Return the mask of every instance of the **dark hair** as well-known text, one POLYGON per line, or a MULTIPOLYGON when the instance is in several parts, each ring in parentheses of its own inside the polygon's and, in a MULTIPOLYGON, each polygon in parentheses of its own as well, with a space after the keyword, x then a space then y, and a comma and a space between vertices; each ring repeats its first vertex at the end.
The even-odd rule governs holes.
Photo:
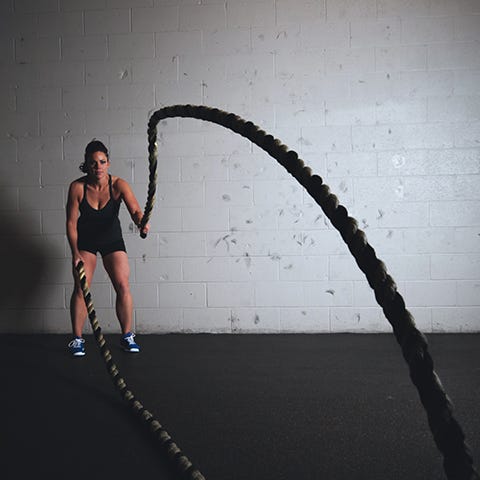
POLYGON ((109 153, 107 148, 100 140, 94 139, 88 143, 85 149, 84 162, 78 168, 84 173, 88 173, 88 162, 92 157, 93 153, 98 152, 103 152, 109 160, 109 153))

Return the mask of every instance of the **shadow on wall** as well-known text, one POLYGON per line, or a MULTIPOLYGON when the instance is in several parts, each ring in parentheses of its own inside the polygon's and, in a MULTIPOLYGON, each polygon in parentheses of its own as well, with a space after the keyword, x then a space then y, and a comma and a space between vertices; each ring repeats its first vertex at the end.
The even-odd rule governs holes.
MULTIPOLYGON (((48 259, 51 255, 51 249, 44 244, 40 235, 34 231, 33 218, 26 212, 10 211, 0 213, 2 227, 0 233, 0 333, 19 333, 26 332, 31 333, 43 331, 43 323, 41 310, 32 315, 34 306, 40 304, 42 281, 50 269, 48 259)), ((11 205, 11 199, 0 190, 0 205, 11 205)))

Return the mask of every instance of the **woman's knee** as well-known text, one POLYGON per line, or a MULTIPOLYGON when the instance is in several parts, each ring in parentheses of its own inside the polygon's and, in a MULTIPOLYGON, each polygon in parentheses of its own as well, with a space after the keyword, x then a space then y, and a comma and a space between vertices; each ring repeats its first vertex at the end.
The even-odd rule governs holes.
POLYGON ((131 294, 130 289, 130 285, 128 279, 124 279, 126 280, 122 280, 115 282, 114 286, 117 296, 123 296, 121 297, 127 296, 131 294))

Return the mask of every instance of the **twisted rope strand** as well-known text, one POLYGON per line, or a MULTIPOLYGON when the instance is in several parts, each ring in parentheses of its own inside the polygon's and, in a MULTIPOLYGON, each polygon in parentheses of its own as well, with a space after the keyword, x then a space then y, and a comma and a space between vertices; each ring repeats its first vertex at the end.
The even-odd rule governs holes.
POLYGON ((168 433, 150 411, 145 408, 140 401, 136 399, 133 393, 127 386, 112 358, 112 356, 101 330, 94 307, 92 297, 85 274, 83 262, 79 262, 76 266, 76 271, 79 277, 85 303, 87 308, 89 320, 93 330, 94 336, 99 347, 108 372, 114 385, 120 393, 124 401, 129 405, 133 412, 145 425, 158 441, 161 449, 167 456, 176 468, 181 477, 187 480, 205 480, 205 478, 181 450, 168 433))
MULTIPOLYGON (((144 215, 140 223, 140 231, 147 224, 151 216, 151 215, 155 201, 156 186, 157 180, 157 163, 158 153, 156 139, 157 130, 156 129, 156 124, 152 126, 150 121, 148 130, 149 174, 149 179, 146 204, 144 211, 144 215)), ((140 233, 141 238, 146 238, 146 233, 140 233)))
POLYGON ((474 468, 472 456, 461 427, 453 415, 453 407, 433 367, 433 360, 428 351, 427 338, 417 329, 412 315, 406 308, 404 300, 398 292, 394 280, 387 272, 385 264, 376 257, 375 251, 368 242, 365 234, 358 226, 358 222, 348 214, 346 209, 318 175, 313 175, 311 169, 300 159, 295 151, 291 150, 279 140, 268 134, 250 121, 246 121, 235 114, 204 106, 186 105, 176 105, 163 108, 153 113, 148 123, 149 179, 148 196, 141 228, 147 223, 152 213, 156 184, 157 150, 157 125, 160 120, 171 117, 189 117, 212 122, 225 127, 245 137, 272 156, 301 184, 320 207, 340 234, 374 292, 377 303, 382 307, 385 316, 391 325, 395 336, 408 366, 411 380, 416 387, 427 415, 428 421, 434 440, 444 459, 443 464, 448 480, 480 480, 480 476, 474 468))

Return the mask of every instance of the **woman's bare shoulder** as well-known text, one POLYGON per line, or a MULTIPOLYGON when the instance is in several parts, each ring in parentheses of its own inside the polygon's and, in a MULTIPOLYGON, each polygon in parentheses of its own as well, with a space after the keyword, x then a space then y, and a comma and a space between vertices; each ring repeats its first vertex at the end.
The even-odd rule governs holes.
POLYGON ((129 183, 125 180, 119 177, 111 175, 112 183, 112 187, 116 190, 121 191, 129 187, 129 183))
POLYGON ((84 184, 85 184, 86 176, 84 176, 74 180, 70 183, 69 190, 73 195, 77 194, 81 192, 83 192, 84 184))
POLYGON ((126 197, 128 197, 131 191, 131 187, 127 181, 121 178, 111 175, 112 183, 112 187, 114 194, 114 199, 121 199, 125 200, 126 197))

